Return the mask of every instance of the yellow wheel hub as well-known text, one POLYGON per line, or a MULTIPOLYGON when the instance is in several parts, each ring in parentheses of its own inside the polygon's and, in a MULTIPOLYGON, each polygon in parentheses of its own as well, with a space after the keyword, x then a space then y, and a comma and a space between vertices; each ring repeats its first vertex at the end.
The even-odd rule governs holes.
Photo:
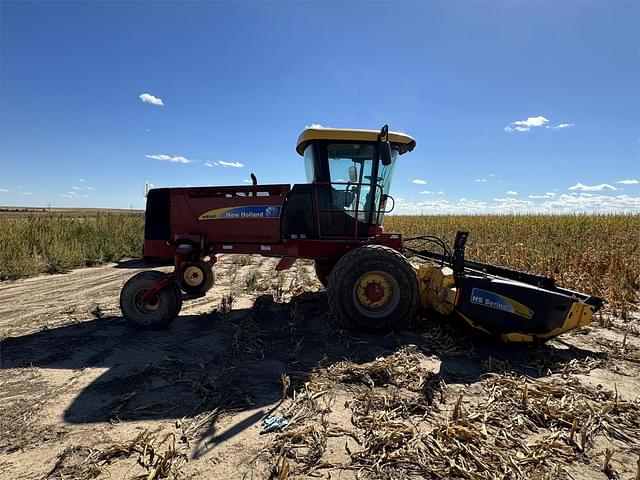
POLYGON ((200 268, 196 266, 190 266, 185 269, 183 277, 185 283, 192 287, 197 287, 202 283, 204 278, 204 274, 200 268))
POLYGON ((394 294, 394 288, 388 276, 382 272, 371 272, 361 276, 356 285, 356 297, 361 305, 369 309, 376 309, 384 307, 392 298, 394 294))

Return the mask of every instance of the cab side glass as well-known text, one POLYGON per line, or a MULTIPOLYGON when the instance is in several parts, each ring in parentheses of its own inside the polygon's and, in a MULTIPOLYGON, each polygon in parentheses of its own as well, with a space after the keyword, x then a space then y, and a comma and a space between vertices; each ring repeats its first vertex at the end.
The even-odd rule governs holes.
POLYGON ((305 172, 307 183, 313 183, 315 180, 315 158, 313 144, 309 144, 306 148, 304 152, 304 158, 305 172))

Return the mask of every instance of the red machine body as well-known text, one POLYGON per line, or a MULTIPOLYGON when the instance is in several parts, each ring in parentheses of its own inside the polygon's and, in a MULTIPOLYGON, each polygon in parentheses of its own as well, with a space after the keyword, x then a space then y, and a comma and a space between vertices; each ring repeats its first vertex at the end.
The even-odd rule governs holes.
MULTIPOLYGON (((250 254, 283 257, 301 257, 313 259, 337 259, 350 250, 369 243, 386 245, 397 250, 402 248, 401 235, 384 233, 380 226, 371 226, 365 238, 347 235, 328 238, 300 233, 288 233, 283 226, 283 219, 291 217, 285 214, 291 186, 287 184, 269 185, 179 188, 157 189, 150 191, 147 207, 143 253, 148 260, 173 261, 178 244, 187 243, 199 250, 201 256, 213 256, 219 253, 250 254)), ((319 220, 319 215, 313 215, 309 218, 315 223, 319 220)), ((318 231, 321 227, 316 223, 314 231, 318 231)))

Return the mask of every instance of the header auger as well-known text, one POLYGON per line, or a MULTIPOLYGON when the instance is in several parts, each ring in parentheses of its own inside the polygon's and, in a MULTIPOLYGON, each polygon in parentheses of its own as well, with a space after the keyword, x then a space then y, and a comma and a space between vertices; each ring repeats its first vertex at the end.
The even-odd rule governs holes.
POLYGON ((464 259, 467 232, 459 232, 451 248, 441 239, 431 236, 403 239, 400 234, 383 232, 383 215, 393 209, 394 202, 389 192, 395 164, 400 156, 414 149, 416 141, 408 135, 388 131, 386 124, 380 131, 315 128, 307 129, 299 136, 296 151, 303 157, 308 184, 259 185, 252 174, 253 185, 209 187, 151 189, 148 194, 145 221, 145 238, 143 252, 146 259, 170 259, 175 266, 172 272, 145 271, 132 277, 121 290, 120 304, 124 317, 134 327, 152 329, 165 327, 180 313, 184 292, 192 296, 203 295, 214 285, 214 268, 217 254, 256 254, 281 258, 275 270, 286 270, 300 257, 314 260, 319 280, 327 289, 329 307, 337 322, 346 328, 371 332, 387 332, 407 324, 413 319, 418 308, 432 309, 444 315, 457 314, 474 328, 508 341, 545 340, 590 322, 593 314, 604 304, 601 299, 557 287, 553 279, 464 259), (409 254, 421 261, 417 269, 406 259, 409 254), (426 249, 425 244, 436 244, 436 251, 426 249))

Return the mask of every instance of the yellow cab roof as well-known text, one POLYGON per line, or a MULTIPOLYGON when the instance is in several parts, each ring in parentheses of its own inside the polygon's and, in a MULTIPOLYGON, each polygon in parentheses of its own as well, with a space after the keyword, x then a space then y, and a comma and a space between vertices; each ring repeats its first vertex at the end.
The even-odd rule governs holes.
MULTIPOLYGON (((351 141, 356 142, 375 142, 378 138, 379 131, 375 130, 351 129, 339 129, 319 127, 312 127, 304 130, 298 138, 296 150, 300 155, 304 155, 304 150, 312 141, 321 140, 351 141)), ((412 151, 416 143, 415 139, 410 136, 403 133, 389 131, 388 136, 389 142, 394 146, 398 148, 400 154, 412 151)))

